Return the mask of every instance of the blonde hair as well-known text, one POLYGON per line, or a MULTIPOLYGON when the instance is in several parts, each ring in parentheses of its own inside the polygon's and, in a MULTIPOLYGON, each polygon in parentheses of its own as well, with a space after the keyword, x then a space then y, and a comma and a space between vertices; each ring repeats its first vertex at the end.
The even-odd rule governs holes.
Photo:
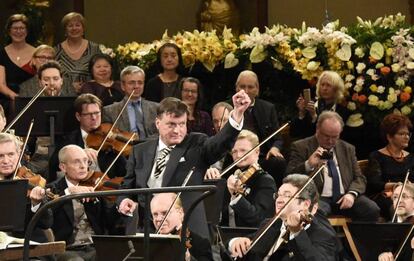
POLYGON ((237 140, 245 139, 249 141, 253 147, 259 144, 259 140, 257 135, 254 133, 248 130, 242 130, 237 137, 237 140))
POLYGON ((45 44, 42 44, 38 46, 35 50, 33 54, 33 57, 37 56, 40 52, 45 51, 46 51, 50 52, 53 56, 54 58, 56 54, 56 53, 54 48, 50 46, 45 44))
POLYGON ((71 12, 67 14, 62 18, 62 21, 61 21, 64 28, 66 31, 66 28, 70 21, 74 20, 78 20, 82 24, 84 31, 85 29, 86 19, 84 18, 82 14, 75 12, 71 12))
POLYGON ((336 88, 336 103, 340 103, 343 99, 344 97, 344 93, 345 89, 343 80, 339 74, 333 71, 324 71, 319 77, 318 81, 316 85, 316 93, 317 97, 320 97, 320 87, 323 81, 329 84, 333 87, 336 88))
MULTIPOLYGON (((409 192, 411 195, 412 196, 414 196, 414 184, 409 181, 408 181, 405 187, 405 188, 404 192, 405 191, 409 192)), ((395 190, 395 189, 399 187, 402 187, 403 185, 403 183, 399 182, 393 186, 393 194, 395 190)))

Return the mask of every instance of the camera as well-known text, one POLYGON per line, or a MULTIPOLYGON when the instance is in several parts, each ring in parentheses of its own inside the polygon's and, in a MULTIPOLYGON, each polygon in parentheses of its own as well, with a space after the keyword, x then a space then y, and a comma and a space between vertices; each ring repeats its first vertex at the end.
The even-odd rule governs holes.
POLYGON ((328 160, 333 158, 333 152, 331 151, 325 150, 321 153, 323 154, 320 156, 321 159, 328 160))

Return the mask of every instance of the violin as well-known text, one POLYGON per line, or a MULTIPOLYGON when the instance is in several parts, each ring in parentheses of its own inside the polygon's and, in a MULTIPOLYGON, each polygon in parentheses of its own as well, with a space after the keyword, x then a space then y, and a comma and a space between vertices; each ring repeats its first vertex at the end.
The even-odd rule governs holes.
MULTIPOLYGON (((29 195, 31 191, 34 187, 38 186, 45 189, 46 183, 46 181, 41 175, 33 173, 31 170, 24 166, 22 166, 18 168, 17 173, 15 179, 27 179, 29 187, 28 194, 29 195)), ((50 199, 55 199, 59 197, 59 195, 57 195, 48 190, 45 190, 47 198, 50 199)))
POLYGON ((240 194, 245 195, 247 194, 247 189, 246 185, 249 180, 257 173, 257 171, 261 170, 261 168, 258 163, 253 163, 248 169, 244 171, 243 172, 239 170, 234 173, 235 174, 237 179, 241 182, 241 184, 237 192, 236 191, 236 195, 240 194))
MULTIPOLYGON (((185 244, 186 249, 188 249, 189 250, 192 246, 192 242, 191 233, 188 227, 186 229, 185 235, 186 239, 185 244)), ((174 228, 171 232, 171 234, 175 235, 179 235, 180 237, 180 241, 183 237, 182 230, 182 226, 178 229, 179 228, 174 228)))
MULTIPOLYGON (((77 185, 81 186, 85 186, 94 187, 95 191, 104 191, 118 189, 121 184, 123 181, 123 177, 118 177, 110 178, 102 172, 95 171, 86 179, 82 181, 77 185)), ((116 196, 108 196, 107 199, 111 202, 115 202, 116 198, 116 196)))
MULTIPOLYGON (((102 149, 106 151, 111 150, 116 152, 120 152, 123 147, 126 143, 134 134, 137 135, 136 133, 132 133, 120 130, 109 123, 102 123, 99 128, 92 132, 87 135, 86 142, 88 147, 98 150, 102 149)), ((133 145, 137 143, 139 139, 136 135, 131 143, 126 147, 122 154, 124 156, 128 156, 131 152, 133 145)))

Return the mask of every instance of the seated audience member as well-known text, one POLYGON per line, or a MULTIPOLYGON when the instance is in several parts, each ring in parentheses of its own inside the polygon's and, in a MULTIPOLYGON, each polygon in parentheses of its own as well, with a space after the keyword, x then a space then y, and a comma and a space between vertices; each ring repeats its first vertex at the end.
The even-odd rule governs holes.
MULTIPOLYGON (((76 98, 74 105, 76 118, 79 122, 79 127, 71 133, 63 138, 63 140, 58 144, 54 153, 51 158, 49 166, 49 181, 54 181, 56 178, 56 174, 58 170, 58 153, 60 149, 67 145, 72 144, 78 145, 79 147, 83 148, 88 157, 89 161, 99 165, 97 166, 93 166, 95 171, 100 171, 104 172, 116 157, 117 152, 113 151, 108 151, 100 150, 99 155, 95 149, 88 147, 87 140, 88 135, 91 134, 101 126, 101 115, 102 105, 100 99, 94 95, 87 93, 89 94, 82 94, 76 98)), ((124 156, 120 156, 120 157, 108 173, 108 177, 112 178, 116 176, 124 176, 126 171, 125 164, 126 166, 126 160, 124 156)), ((96 140, 103 140, 103 136, 97 136, 96 140)))
MULTIPOLYGON (((155 194, 150 203, 152 218, 155 229, 159 231, 160 234, 175 234, 179 235, 182 227, 182 223, 184 219, 184 210, 180 199, 179 197, 171 209, 170 213, 164 222, 160 230, 160 227, 171 205, 173 204, 177 194, 173 193, 162 193, 160 194, 155 194)), ((191 248, 187 249, 186 260, 196 260, 200 261, 205 260, 213 260, 211 246, 209 240, 201 237, 195 233, 189 230, 187 234, 187 239, 191 245, 191 248)))
POLYGON ((414 224, 414 184, 409 181, 406 185, 399 204, 397 210, 396 208, 399 196, 400 196, 402 188, 403 183, 397 183, 394 187, 392 195, 393 208, 396 213, 396 218, 397 216, 396 223, 410 223, 414 224))
MULTIPOLYGON (((223 204, 223 208, 221 224, 227 226, 258 227, 262 221, 266 218, 272 217, 274 213, 274 201, 273 197, 276 191, 276 185, 273 178, 258 165, 260 149, 258 147, 253 153, 236 165, 238 169, 234 174, 229 176, 227 180, 227 187, 228 193, 225 193, 223 204), (249 174, 252 177, 248 178, 249 174), (242 183, 243 182, 242 180, 248 179, 242 183)), ((257 135, 247 130, 242 130, 238 136, 236 141, 231 151, 234 162, 243 156, 251 149, 259 143, 257 135)))
MULTIPOLYGON (((6 133, 0 133, 0 180, 9 180, 13 179, 13 176, 16 169, 21 167, 19 163, 19 158, 21 151, 21 145, 17 138, 14 135, 6 133)), ((13 206, 14 207, 19 207, 26 208, 25 224, 27 225, 43 201, 45 190, 40 187, 35 187, 30 192, 26 206, 13 206)), ((39 220, 33 232, 31 240, 39 242, 47 242, 47 238, 41 229, 46 229, 51 227, 52 223, 50 211, 43 215, 39 220)), ((12 236, 20 237, 24 237, 24 233, 16 232, 12 236)), ((14 203, 10 202, 11 208, 14 203)), ((18 179, 19 175, 15 178, 18 179)))
MULTIPOLYGON (((241 257, 245 256, 247 260, 317 260, 334 261, 338 259, 338 248, 335 231, 331 227, 326 225, 326 220, 318 220, 325 218, 322 216, 315 216, 309 223, 304 221, 305 217, 316 214, 318 207, 318 192, 313 180, 293 201, 288 207, 281 212, 280 218, 275 222, 250 251, 245 255, 252 242, 253 235, 248 237, 240 237, 231 239, 228 245, 232 257, 241 257)), ((275 211, 278 215, 282 209, 289 200, 293 197, 296 192, 304 186, 308 179, 306 175, 294 174, 284 178, 283 184, 279 189, 275 203, 275 211)), ((268 222, 263 222, 263 228, 268 222)))
POLYGON ((121 87, 125 94, 125 96, 122 101, 103 107, 103 122, 114 123, 126 101, 133 91, 134 94, 126 108, 123 112, 120 119, 117 124, 116 127, 123 131, 128 131, 137 133, 140 140, 143 140, 158 133, 155 125, 156 111, 159 104, 148 100, 141 97, 144 90, 145 78, 145 72, 140 68, 136 66, 126 66, 121 72, 120 79, 121 77, 121 87))
MULTIPOLYGON (((239 74, 235 86, 237 91, 244 90, 249 96, 252 101, 251 105, 244 115, 245 119, 243 128, 251 131, 259 136, 259 141, 262 141, 272 134, 279 128, 278 117, 275 107, 272 103, 266 101, 258 98, 259 92, 259 81, 257 76, 253 71, 245 70, 239 74)), ((280 185, 285 174, 286 162, 280 151, 282 146, 282 141, 279 135, 271 139, 260 148, 260 164, 275 180, 277 185, 280 185)))
POLYGON ((214 135, 212 121, 210 115, 206 112, 200 109, 202 103, 203 95, 202 85, 198 79, 191 77, 186 77, 188 78, 183 78, 180 82, 179 88, 181 93, 181 100, 187 105, 189 109, 189 113, 187 127, 187 132, 199 132, 204 133, 210 136, 214 135))
MULTIPOLYGON (((53 222, 52 229, 54 233, 56 241, 66 241, 66 249, 65 253, 57 255, 57 260, 94 260, 96 254, 91 237, 92 235, 105 233, 105 229, 110 229, 117 216, 113 208, 106 208, 106 200, 100 199, 83 199, 81 200, 73 200, 65 203, 53 209, 53 222)), ((47 185, 55 193, 62 196, 67 195, 81 193, 93 192, 93 187, 84 186, 80 183, 88 176, 89 159, 84 150, 80 147, 76 145, 68 145, 59 150, 59 166, 65 176, 47 185)))
MULTIPOLYGON (((393 186, 398 182, 403 182, 405 178, 407 171, 412 169, 414 166, 414 156, 405 150, 408 146, 410 140, 412 125, 410 121, 406 116, 397 114, 388 114, 383 120, 381 124, 381 130, 384 138, 387 142, 386 146, 370 154, 369 161, 367 179, 367 195, 371 197, 377 203, 381 210, 381 214, 387 221, 391 217, 390 212, 392 204, 391 195, 393 186)), ((414 176, 410 174, 409 180, 413 182, 414 180, 414 176)))
POLYGON ((4 128, 6 127, 7 121, 3 107, 0 104, 0 132, 3 132, 4 128))
POLYGON ((71 12, 62 17, 62 23, 65 33, 66 39, 55 46, 56 54, 56 59, 60 64, 71 80, 73 90, 77 93, 79 93, 83 83, 89 81, 91 77, 88 67, 91 57, 98 53, 102 53, 98 44, 84 38, 85 34, 86 19, 79 13, 75 12, 71 12))
POLYGON ((180 92, 178 85, 181 79, 181 74, 184 66, 183 65, 182 57, 180 48, 176 44, 172 43, 164 43, 159 49, 157 53, 157 59, 156 64, 160 73, 154 77, 148 80, 147 85, 143 97, 151 101, 157 102, 157 103, 167 97, 171 97, 180 98, 180 92))
POLYGON ((306 102, 303 96, 301 96, 297 99, 296 104, 298 111, 298 117, 294 118, 290 126, 290 135, 294 138, 299 139, 311 136, 315 133, 316 122, 319 115, 325 110, 337 112, 345 121, 347 118, 347 109, 340 104, 344 97, 344 82, 338 73, 331 71, 324 71, 320 76, 316 85, 316 102, 312 100, 306 102))
POLYGON ((104 54, 95 54, 91 59, 89 63, 89 70, 93 79, 83 84, 81 89, 81 93, 89 93, 93 94, 99 98, 102 102, 104 106, 109 105, 122 100, 124 96, 124 94, 122 90, 120 81, 113 81, 114 60, 108 55, 104 54))
MULTIPOLYGON (((40 67, 46 63, 51 62, 55 57, 55 50, 51 47, 47 45, 39 45, 35 50, 33 54, 32 63, 35 72, 38 72, 40 67)), ((26 97, 32 97, 36 95, 40 89, 44 88, 39 81, 39 77, 36 75, 31 78, 20 84, 19 96, 26 97)), ((74 96, 77 94, 73 90, 71 85, 72 83, 70 79, 61 70, 63 82, 62 90, 59 96, 74 96)), ((49 96, 45 92, 40 95, 43 96, 49 96)))
POLYGON ((355 153, 355 148, 339 138, 343 128, 343 123, 342 119, 336 112, 326 111, 319 116, 317 123, 315 135, 295 142, 291 145, 291 152, 290 159, 287 170, 288 173, 303 173, 310 174, 324 164, 325 165, 320 178, 316 178, 315 182, 321 195, 319 207, 326 215, 335 214, 342 214, 350 217, 354 220, 369 221, 377 221, 379 214, 379 208, 375 203, 364 195, 366 187, 366 178, 362 174, 358 165, 355 153))

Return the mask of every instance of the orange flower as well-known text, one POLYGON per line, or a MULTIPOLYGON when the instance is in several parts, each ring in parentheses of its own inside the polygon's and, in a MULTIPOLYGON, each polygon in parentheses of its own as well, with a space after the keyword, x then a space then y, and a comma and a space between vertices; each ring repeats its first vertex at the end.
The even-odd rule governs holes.
POLYGON ((355 101, 359 100, 357 99, 359 98, 357 93, 354 93, 352 96, 352 100, 355 101))
POLYGON ((367 99, 366 95, 362 95, 364 94, 358 96, 358 101, 362 104, 366 103, 367 99))
POLYGON ((400 100, 403 102, 407 102, 411 97, 411 95, 409 93, 405 92, 401 92, 400 96, 400 100))
POLYGON ((390 67, 386 66, 382 66, 384 67, 381 67, 380 71, 382 75, 383 73, 384 77, 385 75, 389 74, 391 70, 390 67))
POLYGON ((377 60, 371 56, 369 56, 369 61, 372 65, 373 64, 377 63, 377 60))

